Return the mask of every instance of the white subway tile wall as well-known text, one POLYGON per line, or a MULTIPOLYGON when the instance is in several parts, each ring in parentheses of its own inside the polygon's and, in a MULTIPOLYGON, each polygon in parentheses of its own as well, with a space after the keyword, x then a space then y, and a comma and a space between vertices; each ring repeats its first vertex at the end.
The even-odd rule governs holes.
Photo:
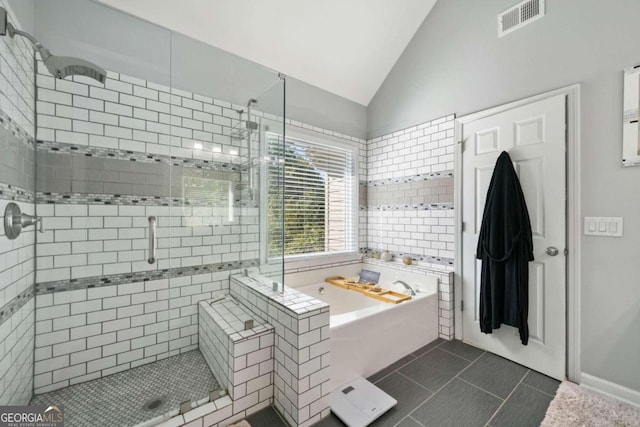
POLYGON ((388 210, 368 210, 367 226, 368 247, 375 250, 389 251, 395 254, 409 254, 415 256, 420 256, 453 259, 455 250, 454 241, 455 236, 454 219, 455 213, 453 209, 403 209, 388 210))
MULTIPOLYGON (((33 287, 35 278, 34 269, 34 228, 25 229, 17 239, 11 241, 5 236, 4 227, 0 227, 0 405, 23 405, 28 403, 31 397, 33 382, 33 349, 34 333, 33 314, 34 308, 33 287)), ((0 163, 0 212, 4 213, 7 204, 11 201, 17 202, 24 213, 34 214, 33 193, 33 150, 35 94, 33 48, 24 38, 0 37, 0 113, 2 117, 2 152, 0 163)), ((6 0, 0 0, 0 6, 7 8, 6 0)), ((15 23, 14 15, 10 14, 8 20, 15 23)))
POLYGON ((244 107, 171 88, 110 71, 104 87, 85 76, 73 76, 73 81, 54 79, 39 60, 38 65, 38 139, 63 143, 124 150, 213 161, 224 155, 240 156, 246 151, 246 141, 231 137, 231 129, 240 123, 238 111, 244 107))
POLYGON ((439 306, 439 314, 438 318, 439 326, 439 337, 448 340, 453 340, 455 335, 454 308, 455 301, 454 296, 454 273, 440 270, 433 270, 430 274, 439 278, 439 298, 438 302, 439 306))
MULTIPOLYGON (((367 207, 367 247, 373 250, 390 251, 396 256, 394 260, 398 264, 405 255, 416 257, 418 269, 425 269, 425 273, 439 278, 439 336, 450 341, 454 337, 454 321, 453 268, 455 245, 455 213, 453 205, 453 190, 451 177, 454 171, 454 114, 443 117, 372 139, 367 142, 368 183, 376 182, 376 186, 368 185, 369 199, 377 205, 367 207), (428 178, 429 190, 416 191, 416 185, 420 180, 428 178), (400 192, 389 194, 383 188, 397 185, 400 192), (429 209, 423 207, 430 204, 429 209)), ((367 260, 373 264, 377 261, 367 260)))
POLYGON ((104 376, 198 348, 198 302, 211 298, 213 294, 228 288, 228 271, 165 279, 106 286, 37 295, 35 351, 35 393, 39 394, 104 376))
POLYGON ((454 169, 454 114, 433 120, 385 135, 377 137, 367 141, 367 154, 368 172, 367 181, 377 180, 447 171, 454 169))
POLYGON ((259 208, 236 208, 233 222, 228 221, 228 210, 221 208, 177 206, 83 205, 49 204, 38 204, 37 209, 46 226, 46 233, 38 235, 37 278, 38 283, 62 280, 78 279, 96 276, 147 271, 258 259, 259 255, 259 208), (157 216, 157 264, 148 264, 149 232, 148 216, 157 216))
MULTIPOLYGON (((109 284, 89 289, 92 278, 234 262, 257 259, 259 254, 258 207, 236 207, 230 219, 228 209, 197 206, 162 206, 171 194, 139 207, 124 197, 112 204, 96 202, 72 204, 70 198, 102 198, 87 188, 101 188, 108 194, 126 190, 125 186, 117 183, 78 187, 57 167, 52 176, 63 195, 73 191, 66 201, 49 193, 39 194, 38 210, 48 230, 39 236, 37 265, 40 290, 50 282, 67 281, 71 284, 85 283, 85 288, 37 295, 35 393, 41 393, 114 373, 198 347, 197 303, 228 287, 228 271, 132 283, 109 284), (157 264, 148 264, 148 216, 157 216, 157 264)), ((104 86, 82 76, 74 76, 72 81, 53 79, 40 61, 38 65, 38 140, 130 152, 134 158, 136 152, 176 158, 212 162, 239 163, 247 141, 231 138, 231 127, 238 124, 237 106, 111 72, 104 86)), ((109 152, 98 151, 91 155, 103 156, 113 167, 121 164, 109 159, 109 152)), ((130 170, 116 172, 134 180, 135 166, 130 170)), ((137 196, 150 196, 143 191, 157 182, 147 182, 137 196)), ((50 143, 42 149, 55 150, 50 143)), ((65 151, 70 160, 74 151, 65 151)))
POLYGON ((33 379, 33 366, 34 324, 33 318, 34 304, 34 298, 30 297, 28 302, 15 311, 9 318, 0 325, 0 353, 2 357, 0 361, 0 405, 26 405, 31 398, 33 379))
MULTIPOLYGON (((4 227, 0 227, 0 308, 8 304, 26 291, 32 290, 35 276, 34 269, 34 245, 35 231, 33 227, 23 229, 20 235, 15 240, 10 240, 5 234, 4 227)), ((33 214, 34 210, 34 203, 18 202, 15 201, 24 213, 33 214)), ((11 201, 0 198, 0 212, 4 213, 6 207, 11 201)), ((0 319, 6 319, 5 314, 0 319)))
POLYGON ((455 231, 454 226, 453 189, 450 177, 454 169, 454 114, 443 117, 372 139, 367 142, 367 160, 368 200, 376 204, 367 206, 367 246, 373 250, 389 251, 397 255, 408 255, 439 258, 449 261, 449 270, 453 269, 455 231), (429 177, 428 184, 434 184, 438 181, 447 181, 439 188, 445 191, 432 191, 418 192, 415 187, 419 180, 429 177), (384 191, 385 186, 399 186, 407 187, 393 194, 384 191), (376 180, 376 186, 371 185, 376 180))

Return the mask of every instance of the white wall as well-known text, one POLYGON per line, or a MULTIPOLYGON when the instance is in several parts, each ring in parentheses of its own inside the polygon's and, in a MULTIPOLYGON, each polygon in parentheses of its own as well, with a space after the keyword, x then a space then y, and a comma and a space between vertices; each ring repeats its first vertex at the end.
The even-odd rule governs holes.
POLYGON ((640 198, 637 187, 640 176, 640 167, 621 168, 622 71, 626 66, 640 64, 639 30, 640 2, 633 0, 592 1, 574 0, 547 0, 547 17, 503 38, 497 38, 497 14, 518 1, 514 0, 496 0, 489 2, 476 2, 465 0, 438 1, 368 107, 369 138, 454 112, 459 116, 577 82, 582 84, 581 118, 582 216, 623 216, 624 222, 624 238, 583 237, 581 251, 582 372, 640 391, 640 371, 637 367, 640 353, 640 297, 637 261, 640 257, 640 198))

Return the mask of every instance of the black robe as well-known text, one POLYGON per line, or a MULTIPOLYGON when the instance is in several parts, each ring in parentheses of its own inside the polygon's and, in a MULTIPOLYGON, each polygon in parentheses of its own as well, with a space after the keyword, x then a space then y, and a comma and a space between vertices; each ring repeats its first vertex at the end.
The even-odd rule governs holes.
POLYGON ((502 152, 497 161, 487 194, 482 223, 478 243, 476 257, 482 260, 480 303, 480 327, 482 332, 491 333, 503 323, 518 328, 522 344, 527 345, 529 334, 527 321, 528 313, 528 262, 533 260, 533 246, 530 220, 521 186, 508 153, 502 152))

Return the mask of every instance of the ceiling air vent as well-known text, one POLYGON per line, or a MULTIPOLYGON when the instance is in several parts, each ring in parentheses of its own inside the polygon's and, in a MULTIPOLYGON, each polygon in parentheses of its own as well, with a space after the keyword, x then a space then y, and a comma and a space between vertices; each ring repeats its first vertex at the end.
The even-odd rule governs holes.
POLYGON ((520 3, 506 10, 498 15, 498 36, 501 37, 526 25, 544 16, 545 12, 545 7, 544 0, 525 0, 520 3))

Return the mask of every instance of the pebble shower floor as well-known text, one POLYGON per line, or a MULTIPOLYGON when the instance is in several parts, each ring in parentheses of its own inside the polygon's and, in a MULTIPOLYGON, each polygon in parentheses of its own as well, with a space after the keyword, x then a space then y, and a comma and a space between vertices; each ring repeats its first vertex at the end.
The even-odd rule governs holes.
POLYGON ((65 427, 111 426, 118 427, 133 426, 178 409, 181 402, 198 400, 208 396, 209 391, 219 388, 219 386, 198 349, 105 377, 36 396, 31 402, 32 405, 63 405, 65 414, 65 427))

